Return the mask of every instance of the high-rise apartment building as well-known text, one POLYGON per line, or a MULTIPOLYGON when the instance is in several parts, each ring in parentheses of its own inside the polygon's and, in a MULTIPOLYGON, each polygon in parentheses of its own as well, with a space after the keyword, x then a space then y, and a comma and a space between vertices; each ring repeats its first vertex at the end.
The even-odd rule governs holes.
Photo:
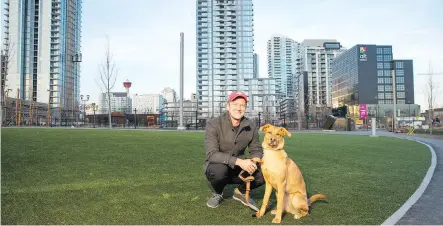
POLYGON ((5 88, 14 90, 8 93, 10 97, 16 97, 19 89, 19 98, 47 103, 49 101, 55 115, 62 110, 75 110, 80 103, 79 91, 80 87, 80 66, 81 56, 80 52, 81 30, 82 0, 5 0, 4 4, 4 36, 3 45, 11 52, 11 56, 8 60, 8 73, 5 84, 5 88))
POLYGON ((332 108, 332 91, 331 68, 331 64, 333 61, 344 49, 336 39, 308 39, 302 41, 300 45, 300 69, 296 77, 295 87, 296 93, 296 105, 297 111, 301 114, 311 114, 315 113, 318 117, 323 117, 323 114, 332 108))
POLYGON ((295 97, 294 90, 294 82, 297 69, 296 61, 298 54, 299 44, 295 41, 289 38, 282 36, 272 36, 267 43, 268 78, 275 78, 276 82, 276 92, 279 97, 280 101, 286 99, 295 97))
POLYGON ((218 106, 225 105, 229 91, 234 91, 241 90, 248 94, 249 90, 248 84, 244 79, 253 79, 254 75, 253 68, 253 56, 254 52, 253 39, 253 5, 252 0, 197 0, 197 18, 196 29, 197 59, 196 66, 197 82, 196 86, 198 106, 198 116, 204 118, 209 118, 217 116, 225 111, 218 106))

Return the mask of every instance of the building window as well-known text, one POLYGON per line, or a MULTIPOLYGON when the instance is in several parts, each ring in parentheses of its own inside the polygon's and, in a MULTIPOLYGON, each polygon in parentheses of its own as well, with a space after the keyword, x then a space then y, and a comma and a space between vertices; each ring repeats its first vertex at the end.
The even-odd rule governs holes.
POLYGON ((385 99, 394 99, 392 97, 392 93, 385 93, 385 99))
POLYGON ((384 63, 384 69, 391 69, 391 67, 390 63, 384 63))
POLYGON ((378 91, 381 92, 379 91, 383 92, 384 90, 384 85, 378 85, 378 91))
POLYGON ((385 100, 385 104, 393 104, 393 100, 391 99, 389 100, 385 100))
POLYGON ((392 59, 392 55, 384 55, 384 61, 391 61, 392 59))
POLYGON ((404 68, 404 62, 396 62, 396 67, 397 69, 401 69, 404 68))
POLYGON ((385 104, 385 100, 378 100, 378 104, 385 104))
POLYGON ((383 54, 391 54, 392 52, 391 53, 391 48, 384 48, 383 50, 383 54))
POLYGON ((383 69, 383 63, 377 63, 377 69, 383 69))
POLYGON ((404 77, 396 77, 396 83, 404 83, 404 77))
POLYGON ((392 83, 392 79, 389 77, 385 77, 384 80, 385 78, 385 83, 389 84, 392 83))
POLYGON ((396 76, 404 76, 404 70, 396 70, 396 76))
POLYGON ((383 70, 378 70, 377 72, 377 76, 380 77, 384 76, 383 75, 383 70))
POLYGON ((383 84, 384 82, 384 78, 378 78, 378 84, 383 84))
POLYGON ((392 76, 391 73, 391 71, 389 70, 384 70, 384 76, 392 76))
POLYGON ((381 48, 377 48, 377 49, 376 53, 379 54, 383 54, 383 49, 381 48))
POLYGON ((378 97, 379 101, 380 99, 384 99, 384 93, 378 93, 378 97))
POLYGON ((383 61, 383 55, 377 55, 376 57, 377 61, 383 61))
POLYGON ((399 85, 396 86, 397 91, 404 91, 405 89, 405 85, 403 84, 399 85))
POLYGON ((405 92, 397 92, 397 98, 403 98, 401 99, 405 98, 405 92))
POLYGON ((392 88, 394 88, 390 85, 386 85, 385 87, 385 91, 388 92, 392 92, 392 88))
POLYGON ((403 99, 399 100, 397 100, 397 104, 405 104, 405 100, 403 99))

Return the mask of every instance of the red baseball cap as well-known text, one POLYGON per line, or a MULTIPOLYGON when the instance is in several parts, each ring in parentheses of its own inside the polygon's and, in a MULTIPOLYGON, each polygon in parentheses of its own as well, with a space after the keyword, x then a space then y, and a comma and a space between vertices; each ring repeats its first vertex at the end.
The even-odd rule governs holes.
POLYGON ((245 99, 246 102, 248 102, 248 98, 246 94, 240 91, 235 91, 237 92, 233 92, 229 95, 228 100, 229 102, 233 101, 238 98, 242 98, 245 99))

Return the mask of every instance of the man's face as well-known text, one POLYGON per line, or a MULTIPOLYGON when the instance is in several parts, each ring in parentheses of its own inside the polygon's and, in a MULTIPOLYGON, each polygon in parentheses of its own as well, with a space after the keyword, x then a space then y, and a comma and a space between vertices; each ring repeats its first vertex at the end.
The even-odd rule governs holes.
POLYGON ((228 112, 229 112, 231 117, 237 120, 239 120, 244 116, 246 108, 246 100, 242 98, 238 98, 231 102, 228 102, 227 107, 228 112))

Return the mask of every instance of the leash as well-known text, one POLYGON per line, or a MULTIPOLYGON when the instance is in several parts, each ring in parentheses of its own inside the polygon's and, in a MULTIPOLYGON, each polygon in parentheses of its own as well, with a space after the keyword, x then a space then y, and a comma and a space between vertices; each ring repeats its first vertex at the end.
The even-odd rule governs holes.
POLYGON ((254 180, 255 178, 251 175, 247 177, 243 177, 242 174, 246 171, 242 170, 239 175, 239 177, 242 181, 246 183, 246 189, 245 198, 247 203, 249 203, 249 196, 250 186, 250 182, 254 180))
MULTIPOLYGON (((251 173, 249 176, 245 177, 242 176, 243 173, 247 171, 243 170, 242 170, 239 175, 239 177, 242 181, 246 183, 246 189, 245 198, 247 203, 249 203, 249 199, 250 183, 251 181, 255 180, 254 175, 253 177, 251 173)), ((256 163, 258 162, 256 161, 252 160, 256 163)))

